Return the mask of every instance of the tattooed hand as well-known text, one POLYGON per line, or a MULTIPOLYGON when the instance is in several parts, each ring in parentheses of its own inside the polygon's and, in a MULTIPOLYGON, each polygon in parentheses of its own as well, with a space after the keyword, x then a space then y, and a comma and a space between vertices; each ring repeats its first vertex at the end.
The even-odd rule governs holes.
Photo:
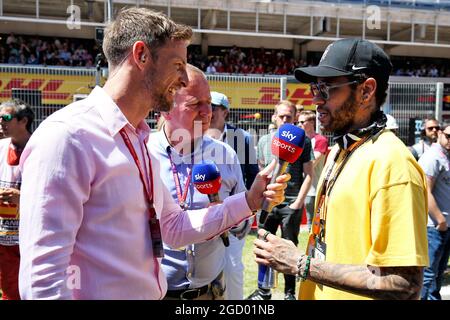
POLYGON ((270 234, 266 237, 265 242, 262 238, 267 231, 261 228, 258 232, 259 238, 254 241, 255 249, 254 247, 255 260, 258 264, 269 265, 274 269, 281 273, 295 275, 297 274, 297 261, 301 254, 299 250, 292 241, 285 240, 274 235, 270 234))

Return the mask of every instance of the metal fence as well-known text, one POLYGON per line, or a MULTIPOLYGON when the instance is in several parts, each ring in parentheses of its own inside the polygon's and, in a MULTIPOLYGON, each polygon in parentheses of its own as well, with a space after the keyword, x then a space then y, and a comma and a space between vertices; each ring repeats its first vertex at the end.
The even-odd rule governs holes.
POLYGON ((97 70, 93 68, 73 68, 43 67, 0 65, 0 102, 8 100, 12 98, 18 98, 28 103, 35 110, 35 121, 33 125, 33 129, 37 127, 45 118, 55 111, 70 103, 74 100, 74 96, 79 95, 83 96, 87 94, 95 87, 97 70))
POLYGON ((279 77, 246 76, 218 75, 206 75, 212 91, 218 91, 226 95, 229 99, 231 108, 228 119, 229 123, 249 131, 252 130, 260 136, 265 135, 268 131, 268 127, 271 122, 271 117, 273 113, 275 104, 281 99, 286 98, 286 78, 279 77))
MULTIPOLYGON (((95 68, 64 68, 0 65, 0 102, 13 98, 19 98, 27 102, 34 108, 36 115, 34 126, 35 128, 50 114, 77 99, 86 96, 96 84, 98 74, 95 68)), ((271 120, 275 104, 281 99, 285 98, 295 103, 302 103, 309 109, 313 108, 308 85, 298 84, 292 77, 229 75, 207 75, 211 90, 221 92, 229 97, 231 108, 229 121, 233 124, 247 130, 252 129, 252 133, 260 136, 266 133, 271 120)), ((407 144, 412 144, 419 134, 422 119, 432 116, 440 120, 442 115, 443 83, 399 83, 393 82, 390 86, 387 102, 384 106, 384 111, 394 116, 399 124, 398 136, 407 144)), ((157 114, 152 113, 147 120, 152 129, 156 127, 157 114)))
POLYGON ((440 120, 441 118, 440 110, 442 110, 443 90, 442 92, 443 83, 390 83, 387 102, 384 106, 384 112, 390 114, 396 119, 399 126, 398 135, 407 145, 411 145, 415 143, 420 134, 420 129, 422 125, 423 119, 433 117, 440 120))

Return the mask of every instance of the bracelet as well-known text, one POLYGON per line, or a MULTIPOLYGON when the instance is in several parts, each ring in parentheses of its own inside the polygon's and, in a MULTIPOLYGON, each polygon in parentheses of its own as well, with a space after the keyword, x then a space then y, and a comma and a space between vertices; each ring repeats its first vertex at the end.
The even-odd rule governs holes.
POLYGON ((306 280, 309 274, 310 264, 311 260, 311 256, 303 254, 298 260, 297 263, 298 272, 296 276, 296 280, 299 281, 301 280, 302 282, 306 280), (303 272, 303 274, 301 274, 301 262, 303 258, 306 256, 306 263, 305 268, 303 272))

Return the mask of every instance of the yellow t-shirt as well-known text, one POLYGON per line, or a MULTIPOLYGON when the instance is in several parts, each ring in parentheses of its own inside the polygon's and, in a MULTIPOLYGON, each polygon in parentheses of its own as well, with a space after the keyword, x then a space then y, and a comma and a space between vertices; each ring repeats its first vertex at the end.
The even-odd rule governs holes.
MULTIPOLYGON (((426 179, 422 170, 409 151, 393 133, 386 130, 375 140, 369 140, 353 152, 337 179, 329 197, 325 199, 326 207, 326 227, 325 242, 327 246, 326 261, 331 263, 382 266, 428 266, 428 260, 426 227, 427 223, 427 200, 426 179)), ((366 297, 337 290, 308 281, 300 285, 299 299, 367 299, 366 297)), ((319 183, 320 186, 338 148, 337 144, 330 153, 319 183)), ((338 167, 343 158, 342 153, 334 168, 338 167)))

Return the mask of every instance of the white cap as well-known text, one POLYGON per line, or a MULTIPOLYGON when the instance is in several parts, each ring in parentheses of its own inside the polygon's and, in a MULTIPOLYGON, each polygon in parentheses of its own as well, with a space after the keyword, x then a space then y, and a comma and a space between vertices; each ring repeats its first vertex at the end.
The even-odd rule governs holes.
POLYGON ((212 91, 211 94, 211 104, 220 105, 226 108, 227 109, 229 109, 229 102, 227 96, 224 95, 224 94, 214 91, 212 91))
POLYGON ((399 127, 395 118, 392 116, 388 114, 386 114, 387 120, 386 125, 386 129, 398 129, 399 127))

